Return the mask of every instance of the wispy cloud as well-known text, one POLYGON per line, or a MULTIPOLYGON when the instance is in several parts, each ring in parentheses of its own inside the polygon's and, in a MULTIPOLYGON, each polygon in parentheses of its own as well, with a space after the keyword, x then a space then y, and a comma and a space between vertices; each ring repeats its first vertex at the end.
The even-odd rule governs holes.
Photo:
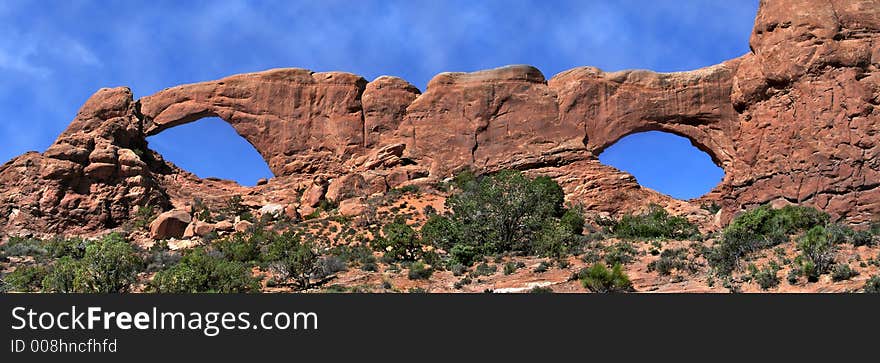
POLYGON ((65 36, 59 36, 52 42, 52 46, 45 46, 47 53, 64 60, 72 64, 99 67, 103 65, 102 61, 96 56, 94 52, 78 40, 65 36))
POLYGON ((38 55, 38 43, 25 39, 13 31, 8 31, 4 37, 0 38, 0 68, 7 72, 15 72, 40 78, 45 78, 52 72, 48 67, 42 66, 37 63, 38 55))

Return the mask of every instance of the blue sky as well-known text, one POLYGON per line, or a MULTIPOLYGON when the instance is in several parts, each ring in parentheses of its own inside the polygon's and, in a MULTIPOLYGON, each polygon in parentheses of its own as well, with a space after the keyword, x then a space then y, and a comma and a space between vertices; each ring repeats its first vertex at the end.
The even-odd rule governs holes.
POLYGON ((599 156, 600 162, 625 170, 634 175, 640 184, 680 199, 696 198, 708 192, 720 182, 724 174, 722 169, 714 165, 709 155, 697 149, 687 138, 672 134, 656 131, 629 134, 605 150, 599 156))
MULTIPOLYGON (((748 53, 748 41, 757 8, 757 0, 557 1, 417 1, 143 1, 25 1, 9 0, 0 2, 0 136, 0 163, 29 150, 43 151, 70 122, 80 105, 98 88, 125 85, 131 87, 137 97, 148 95, 166 87, 277 67, 301 67, 320 71, 341 70, 361 74, 369 80, 385 74, 403 77, 423 90, 431 76, 444 71, 471 71, 521 63, 536 65, 548 77, 575 66, 592 65, 609 71, 634 68, 668 71, 690 70, 748 53)), ((199 175, 232 178, 248 184, 269 172, 250 147, 222 124, 202 121, 151 138, 151 145, 171 161, 199 175)), ((656 178, 675 175, 635 175, 646 186, 656 178)), ((696 191, 695 181, 681 179, 682 189, 696 191)), ((629 155, 630 162, 639 163, 640 155, 629 155)), ((683 150, 674 157, 689 155, 683 150)))

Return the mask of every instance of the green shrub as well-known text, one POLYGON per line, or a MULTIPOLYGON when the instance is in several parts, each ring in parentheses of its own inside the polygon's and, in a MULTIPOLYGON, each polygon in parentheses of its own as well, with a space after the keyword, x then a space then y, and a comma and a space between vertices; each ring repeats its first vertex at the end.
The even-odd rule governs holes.
POLYGON ((131 226, 136 230, 145 230, 150 224, 158 215, 159 208, 153 206, 148 203, 142 206, 139 206, 137 210, 132 217, 132 222, 131 226))
POLYGON ((561 217, 559 223, 564 226, 572 233, 578 235, 582 234, 585 226, 585 221, 582 210, 579 208, 572 208, 565 211, 561 217))
POLYGON ((374 249, 381 251, 393 261, 414 261, 422 257, 422 249, 424 245, 417 232, 401 218, 393 222, 382 227, 383 236, 375 239, 372 243, 374 249))
POLYGON ((259 223, 252 226, 245 232, 237 232, 224 239, 217 241, 214 245, 227 259, 240 262, 248 263, 260 260, 261 247, 269 243, 277 234, 264 228, 262 224, 259 223))
POLYGON ((818 226, 824 226, 829 220, 828 215, 813 208, 789 205, 779 209, 771 208, 768 204, 745 212, 736 217, 724 230, 721 241, 712 249, 707 251, 706 258, 719 274, 728 275, 739 266, 740 260, 748 254, 761 249, 772 247, 787 241, 792 234, 818 226))
POLYGON ((478 264, 472 273, 473 277, 485 276, 489 276, 494 275, 497 271, 497 265, 489 265, 486 263, 478 264))
POLYGON ((106 293, 127 292, 136 279, 136 275, 143 266, 143 262, 130 244, 123 236, 113 233, 99 240, 87 244, 76 279, 76 288, 77 292, 98 293, 106 293))
POLYGON ((509 275, 514 273, 521 267, 516 263, 512 262, 508 262, 503 265, 503 274, 505 275, 509 275))
POLYGON ((799 240, 798 247, 801 253, 797 258, 796 262, 805 276, 810 281, 817 281, 819 276, 823 274, 828 273, 834 261, 835 250, 831 240, 831 235, 821 226, 815 226, 806 232, 799 240))
POLYGON ((628 292, 633 290, 632 285, 628 277, 622 270, 622 265, 616 264, 609 270, 603 263, 598 263, 587 269, 581 281, 582 285, 587 289, 593 292, 598 293, 628 292))
POLYGON ((48 254, 48 252, 42 240, 31 238, 11 237, 7 243, 0 247, 0 251, 5 256, 31 256, 36 258, 40 258, 48 254))
POLYGON ((621 238, 664 238, 681 240, 691 238, 695 238, 700 235, 697 227, 690 223, 686 218, 678 216, 671 216, 665 209, 660 206, 655 204, 651 204, 647 212, 640 215, 625 215, 618 221, 611 226, 611 232, 621 238))
POLYGON ((223 293, 238 293, 259 291, 260 286, 257 279, 253 277, 248 267, 240 262, 227 260, 218 254, 210 254, 203 248, 197 248, 184 255, 180 262, 168 269, 158 272, 154 277, 150 284, 154 291, 162 293, 200 293, 204 292, 223 293))
POLYGON ((376 259, 372 252, 372 250, 366 246, 361 244, 362 245, 342 245, 336 246, 330 249, 329 254, 336 256, 349 264, 356 264, 362 266, 370 264, 375 265, 376 259))
POLYGON ((778 277, 778 268, 774 268, 773 266, 769 266, 759 269, 753 265, 750 265, 751 274, 751 278, 759 285, 761 289, 766 290, 775 287, 779 285, 780 281, 778 277))
POLYGON ((656 271, 661 275, 669 275, 674 269, 683 272, 693 273, 697 271, 696 264, 688 260, 688 250, 684 248, 679 248, 677 249, 668 249, 661 251, 660 258, 649 263, 647 267, 649 272, 652 271, 656 271))
POLYGON ((425 280, 430 278, 433 272, 431 268, 426 267, 426 265, 420 261, 410 263, 408 274, 408 278, 411 280, 418 280, 420 279, 425 280))
POLYGON ((853 245, 857 247, 862 246, 872 246, 876 244, 876 240, 873 234, 869 231, 857 231, 853 233, 851 239, 853 245))
POLYGON ((450 268, 451 273, 452 272, 454 276, 460 276, 467 272, 467 267, 462 264, 455 262, 454 261, 450 268))
POLYGON ((541 261, 538 266, 537 265, 533 271, 533 272, 538 273, 542 273, 548 271, 550 265, 544 261, 541 261))
POLYGON ((549 287, 536 286, 529 290, 529 293, 536 294, 549 294, 555 292, 549 287))
POLYGON ((787 276, 787 280, 790 285, 794 285, 798 282, 799 278, 802 274, 797 268, 792 268, 789 272, 787 276))
POLYGON ((318 264, 319 256, 315 250, 311 242, 302 240, 299 235, 292 232, 287 232, 275 236, 268 245, 263 260, 269 263, 272 268, 284 279, 293 278, 300 288, 305 289, 310 287, 310 278, 319 271, 320 267, 318 264))
POLYGON ((42 286, 42 282, 49 271, 44 265, 32 265, 30 266, 21 266, 16 268, 13 272, 6 274, 3 278, 3 280, 9 290, 16 292, 37 292, 41 290, 42 286))
POLYGON ((816 226, 825 226, 829 220, 829 216, 825 213, 809 207, 789 205, 779 209, 775 209, 767 205, 739 214, 724 231, 725 236, 730 233, 743 233, 747 234, 764 246, 774 246, 787 241, 789 236, 799 231, 807 230, 816 226))
POLYGON ((532 250, 537 256, 556 258, 560 258, 571 254, 580 240, 580 236, 572 231, 572 227, 563 223, 552 220, 548 220, 538 232, 532 244, 532 250))
POLYGON ((234 219, 237 215, 240 219, 254 222, 254 218, 249 211, 249 207, 243 204, 243 198, 239 195, 233 195, 225 201, 224 206, 219 212, 221 218, 234 219))
POLYGON ((331 255, 329 256, 324 256, 319 258, 317 262, 316 271, 316 276, 323 278, 347 270, 347 263, 340 258, 336 256, 331 255))
POLYGON ((43 291, 48 292, 67 293, 80 292, 77 288, 81 283, 77 278, 82 278, 83 264, 79 261, 69 256, 64 256, 54 263, 48 273, 42 281, 42 285, 43 291))
POLYGON ((477 247, 471 245, 459 243, 454 245, 449 252, 452 259, 456 262, 464 266, 470 266, 479 259, 481 255, 477 248, 477 247))
POLYGON ((425 244, 434 246, 449 251, 453 246, 456 240, 458 233, 456 225, 448 218, 435 214, 430 216, 420 230, 421 237, 425 244))
POLYGON ((607 264, 612 265, 620 264, 625 265, 631 263, 638 251, 633 244, 625 241, 623 241, 604 247, 604 260, 607 264))
POLYGON ((84 257, 86 246, 86 242, 79 238, 72 238, 68 239, 60 237, 56 237, 46 241, 46 248, 50 255, 55 258, 62 258, 60 257, 68 256, 74 259, 80 259, 84 257))
POLYGON ((880 275, 876 275, 878 276, 873 276, 869 279, 866 282, 863 288, 863 289, 865 293, 872 293, 876 294, 880 293, 880 275))
POLYGON ((560 186, 550 178, 542 177, 531 179, 518 171, 504 171, 478 178, 465 172, 456 177, 457 192, 445 201, 452 213, 451 218, 457 226, 456 242, 474 246, 482 254, 491 254, 510 251, 530 251, 529 245, 534 235, 543 225, 548 218, 560 218, 564 212, 563 203, 564 196, 560 186))
POLYGON ((854 270, 847 264, 843 263, 834 265, 832 269, 832 280, 836 282, 848 280, 858 275, 858 273, 854 270))

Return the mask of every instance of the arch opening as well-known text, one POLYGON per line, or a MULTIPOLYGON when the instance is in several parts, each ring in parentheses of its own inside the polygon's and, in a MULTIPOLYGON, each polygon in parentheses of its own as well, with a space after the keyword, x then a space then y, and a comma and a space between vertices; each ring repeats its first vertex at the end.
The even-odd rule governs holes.
POLYGON ((159 153, 168 161, 203 178, 213 177, 235 181, 244 186, 254 186, 260 178, 272 178, 273 174, 266 162, 253 145, 237 133, 233 127, 225 121, 217 117, 207 117, 169 128, 146 138, 151 148, 159 153))
POLYGON ((709 192, 719 184, 724 176, 724 170, 716 164, 711 155, 699 148, 689 138, 663 131, 648 131, 633 133, 625 136, 603 150, 599 156, 600 162, 627 172, 633 175, 639 184, 675 198, 685 200, 699 197, 709 192))

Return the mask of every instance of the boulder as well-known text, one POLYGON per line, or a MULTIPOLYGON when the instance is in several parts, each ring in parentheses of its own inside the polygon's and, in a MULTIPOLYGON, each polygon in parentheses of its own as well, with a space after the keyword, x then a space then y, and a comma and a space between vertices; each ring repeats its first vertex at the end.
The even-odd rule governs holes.
POLYGON ((234 225, 234 231, 237 232, 246 232, 252 225, 253 227, 253 223, 246 220, 239 220, 241 221, 237 221, 234 225))
POLYGON ((363 195, 367 185, 364 177, 359 174, 346 174, 331 181, 327 187, 326 198, 332 202, 338 202, 342 200, 363 195))
POLYGON ((352 217, 357 216, 363 214, 366 210, 367 206, 363 198, 350 198, 352 199, 347 199, 339 203, 338 211, 340 215, 347 217, 352 217))
POLYGON ((199 237, 203 237, 209 234, 214 231, 215 227, 213 224, 200 221, 194 219, 187 227, 183 235, 184 238, 199 237))
POLYGON ((218 231, 232 231, 234 230, 234 226, 232 222, 223 220, 225 221, 220 221, 214 224, 214 228, 218 231))
POLYGON ((261 216, 266 215, 272 215, 274 219, 282 215, 285 211, 285 206, 280 204, 266 204, 259 209, 259 213, 261 216))
POLYGON ((188 212, 180 210, 174 210, 162 213, 150 224, 150 237, 156 240, 175 238, 182 238, 189 224, 193 221, 190 215, 188 212))
POLYGON ((326 189, 326 185, 323 183, 312 183, 309 187, 303 194, 300 200, 301 205, 312 207, 317 207, 324 196, 326 189))

